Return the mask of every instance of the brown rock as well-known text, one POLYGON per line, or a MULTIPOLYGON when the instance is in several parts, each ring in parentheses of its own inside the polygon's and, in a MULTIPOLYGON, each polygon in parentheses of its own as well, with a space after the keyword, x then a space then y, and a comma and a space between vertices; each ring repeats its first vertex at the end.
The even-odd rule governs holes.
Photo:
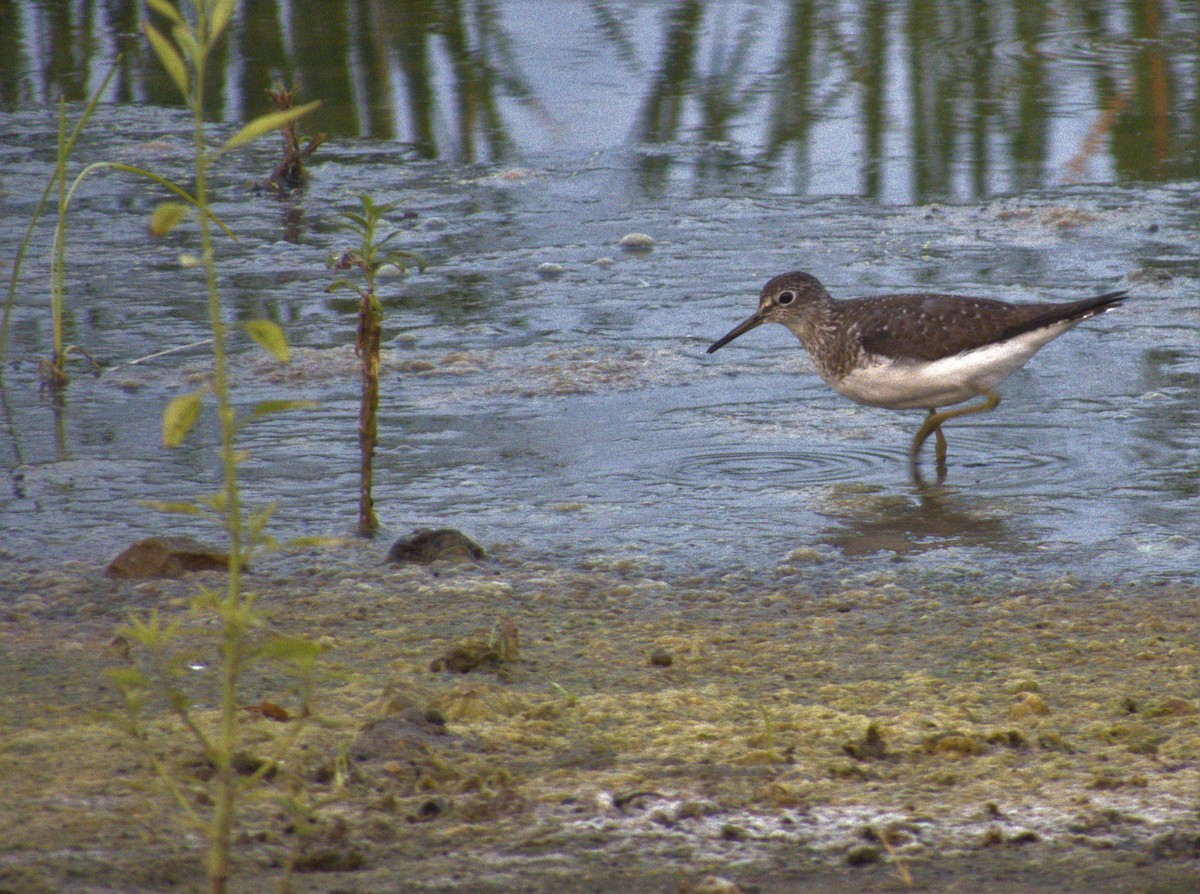
POLYGON ((105 577, 121 579, 176 578, 191 572, 210 570, 228 570, 229 555, 188 537, 178 536, 148 537, 133 544, 111 561, 104 571, 105 577))

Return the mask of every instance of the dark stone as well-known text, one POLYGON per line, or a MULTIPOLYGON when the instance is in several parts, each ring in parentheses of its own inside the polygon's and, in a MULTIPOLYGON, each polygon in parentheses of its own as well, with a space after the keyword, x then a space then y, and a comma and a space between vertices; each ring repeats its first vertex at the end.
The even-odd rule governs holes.
POLYGON ((401 757, 425 750, 436 744, 445 744, 455 740, 447 730, 443 718, 441 723, 429 719, 426 712, 416 708, 409 708, 396 715, 367 722, 348 750, 348 754, 357 761, 401 757))
POLYGON ((246 776, 260 774, 265 778, 272 779, 276 772, 273 762, 268 766, 269 761, 245 751, 239 751, 233 755, 231 765, 237 774, 246 776))
POLYGON ((390 549, 387 555, 387 561, 397 563, 431 564, 436 561, 446 561, 457 562, 482 560, 485 556, 483 549, 459 531, 452 529, 416 529, 411 536, 397 540, 390 549))
POLYGON ((431 798, 421 803, 412 819, 415 822, 430 822, 443 814, 448 810, 449 806, 448 802, 443 798, 431 798))
POLYGON ((673 656, 668 652, 661 649, 657 649, 650 653, 649 661, 652 666, 661 667, 670 667, 673 663, 673 656))
POLYGON ((847 864, 854 866, 868 865, 879 862, 882 858, 882 854, 879 848, 869 845, 854 845, 849 848, 846 855, 847 864))
POLYGON ((328 847, 301 854, 296 860, 294 867, 295 871, 300 873, 345 872, 359 871, 365 867, 366 861, 362 853, 353 848, 335 847, 328 847))

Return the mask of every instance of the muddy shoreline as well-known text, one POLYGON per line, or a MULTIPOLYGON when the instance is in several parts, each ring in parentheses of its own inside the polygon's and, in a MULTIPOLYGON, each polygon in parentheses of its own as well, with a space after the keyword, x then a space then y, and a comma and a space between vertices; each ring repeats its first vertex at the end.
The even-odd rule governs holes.
MULTIPOLYGON (((295 891, 698 891, 718 877, 749 891, 925 890, 1194 892, 1200 883, 1200 685, 1196 584, 1177 581, 1137 585, 1083 584, 1070 578, 1013 586, 966 577, 939 581, 894 572, 852 582, 823 580, 785 565, 757 574, 702 577, 662 569, 631 556, 564 565, 504 548, 484 563, 397 567, 380 564, 381 546, 352 545, 263 557, 248 580, 276 631, 313 635, 328 647, 316 700, 320 722, 309 726, 287 772, 248 801, 241 818, 234 891, 274 890, 287 861, 300 854, 295 891), (487 637, 503 617, 520 631, 518 659, 458 673, 430 668, 458 645, 487 637), (319 806, 302 841, 278 805, 287 778, 319 806), (335 793, 330 770, 343 753, 350 781, 335 793)), ((114 582, 89 563, 53 563, 0 557, 0 668, 4 690, 0 765, 0 891, 198 891, 203 878, 199 840, 176 816, 141 756, 112 720, 118 697, 101 672, 122 662, 112 638, 130 611, 184 615, 199 582, 219 586, 221 575, 207 572, 176 581, 114 582)), ((196 755, 163 711, 152 726, 157 747, 186 775, 196 755)), ((266 673, 247 679, 245 705, 288 698, 281 680, 266 673)), ((247 747, 261 746, 279 725, 261 717, 247 720, 247 747)))

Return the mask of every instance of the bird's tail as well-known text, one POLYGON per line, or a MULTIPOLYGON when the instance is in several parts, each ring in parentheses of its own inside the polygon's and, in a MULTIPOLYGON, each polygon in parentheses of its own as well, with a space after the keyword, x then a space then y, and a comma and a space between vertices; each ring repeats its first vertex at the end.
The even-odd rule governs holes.
POLYGON ((1065 314, 1062 319, 1083 320, 1109 310, 1120 305, 1128 294, 1128 290, 1121 290, 1067 304, 1062 306, 1063 310, 1072 310, 1065 314))

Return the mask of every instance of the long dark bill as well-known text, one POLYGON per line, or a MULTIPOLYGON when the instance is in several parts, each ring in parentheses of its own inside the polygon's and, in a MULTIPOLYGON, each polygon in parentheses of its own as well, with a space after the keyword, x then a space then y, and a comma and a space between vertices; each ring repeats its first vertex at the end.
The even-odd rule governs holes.
POLYGON ((706 353, 712 353, 737 338, 762 324, 764 321, 757 313, 741 323, 715 342, 708 348, 706 353))

